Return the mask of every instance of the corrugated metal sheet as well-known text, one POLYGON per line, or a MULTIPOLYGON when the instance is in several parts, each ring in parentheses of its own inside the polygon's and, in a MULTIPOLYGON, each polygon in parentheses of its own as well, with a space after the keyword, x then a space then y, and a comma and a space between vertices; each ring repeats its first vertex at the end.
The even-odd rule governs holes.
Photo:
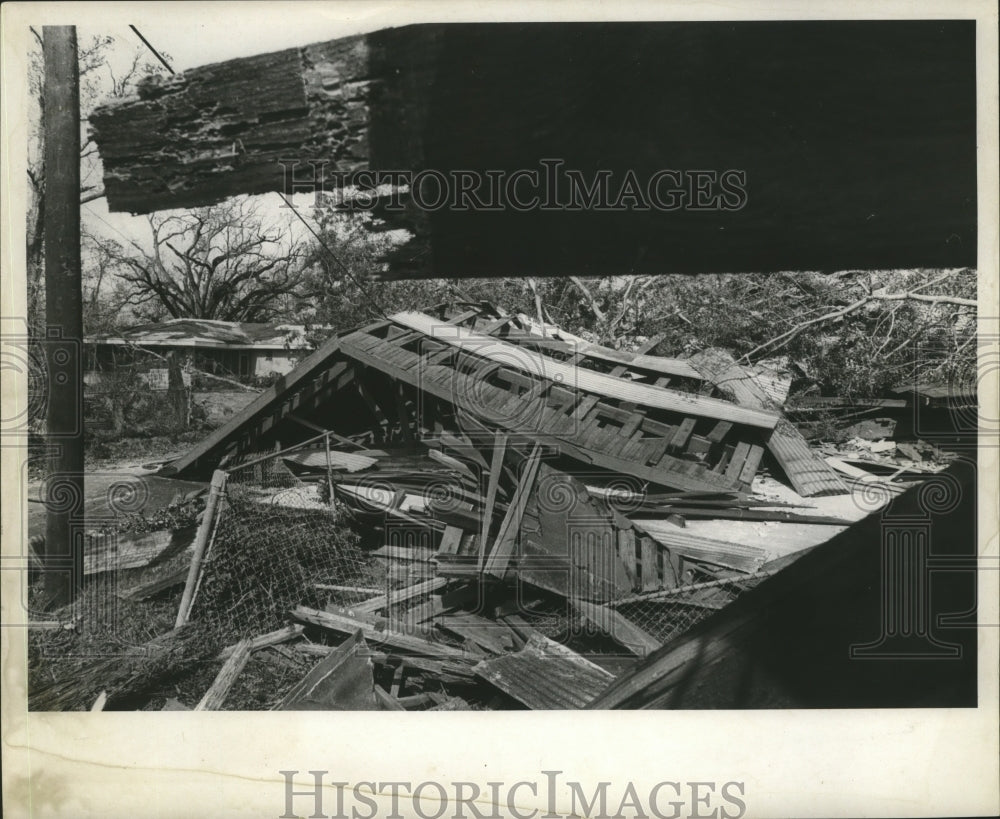
POLYGON ((613 675, 567 648, 540 635, 533 635, 523 649, 516 653, 481 662, 474 669, 475 673, 512 697, 534 710, 580 709, 607 688, 614 679, 613 675))

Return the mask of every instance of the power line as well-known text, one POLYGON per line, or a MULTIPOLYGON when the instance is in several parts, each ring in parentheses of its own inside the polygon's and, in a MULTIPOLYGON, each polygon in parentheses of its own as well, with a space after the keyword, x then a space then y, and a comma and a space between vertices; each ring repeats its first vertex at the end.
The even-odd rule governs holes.
POLYGON ((313 228, 284 194, 278 192, 279 197, 283 200, 316 239, 323 248, 340 267, 343 271, 356 285, 375 307, 378 313, 384 318, 388 318, 386 311, 382 308, 378 301, 365 286, 338 257, 317 232, 313 228))
POLYGON ((164 66, 172 76, 175 72, 170 65, 139 31, 135 25, 130 24, 129 26, 142 42, 164 66))

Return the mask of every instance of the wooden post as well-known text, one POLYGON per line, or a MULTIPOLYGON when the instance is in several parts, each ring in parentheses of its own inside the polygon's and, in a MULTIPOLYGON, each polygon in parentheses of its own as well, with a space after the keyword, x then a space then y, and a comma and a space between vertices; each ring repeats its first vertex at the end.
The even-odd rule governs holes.
POLYGON ((191 563, 174 628, 179 628, 187 622, 195 591, 200 575, 203 560, 214 525, 219 501, 226 483, 228 473, 222 470, 216 470, 213 474, 205 510, 196 536, 191 563))
POLYGON ((326 474, 328 494, 328 506, 333 507, 334 503, 334 496, 332 474, 331 447, 330 442, 330 435, 326 434, 324 437, 326 465, 326 474))
POLYGON ((73 603, 83 583, 83 541, 73 533, 73 520, 82 514, 84 494, 83 463, 82 302, 80 248, 80 138, 79 79, 76 32, 74 26, 44 26, 43 33, 44 81, 45 198, 44 235, 46 298, 46 355, 48 375, 47 434, 51 449, 49 468, 51 479, 45 543, 45 594, 47 605, 58 606, 73 603))

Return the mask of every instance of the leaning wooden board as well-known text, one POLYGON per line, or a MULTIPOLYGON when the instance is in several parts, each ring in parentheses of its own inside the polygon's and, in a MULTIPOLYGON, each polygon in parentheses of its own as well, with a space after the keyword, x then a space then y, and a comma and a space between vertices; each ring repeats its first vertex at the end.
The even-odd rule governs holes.
MULTIPOLYGON (((804 497, 844 494, 848 491, 846 485, 824 461, 811 448, 797 429, 781 415, 767 439, 767 447, 785 472, 796 491, 804 497)), ((724 391, 729 392, 741 406, 778 411, 775 403, 751 374, 738 365, 729 354, 722 350, 707 349, 690 358, 690 363, 708 380, 724 391)))

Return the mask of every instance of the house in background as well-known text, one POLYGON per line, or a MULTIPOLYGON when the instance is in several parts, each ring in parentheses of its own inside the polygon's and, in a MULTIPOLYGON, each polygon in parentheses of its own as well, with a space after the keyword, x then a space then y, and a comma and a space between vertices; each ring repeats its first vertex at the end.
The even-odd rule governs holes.
POLYGON ((136 326, 115 335, 98 335, 85 338, 88 382, 100 381, 100 374, 125 365, 138 366, 151 387, 165 389, 167 377, 166 356, 172 352, 185 365, 185 381, 190 381, 189 369, 245 381, 288 373, 312 348, 306 337, 306 325, 234 322, 200 319, 173 319, 167 321, 136 326))

